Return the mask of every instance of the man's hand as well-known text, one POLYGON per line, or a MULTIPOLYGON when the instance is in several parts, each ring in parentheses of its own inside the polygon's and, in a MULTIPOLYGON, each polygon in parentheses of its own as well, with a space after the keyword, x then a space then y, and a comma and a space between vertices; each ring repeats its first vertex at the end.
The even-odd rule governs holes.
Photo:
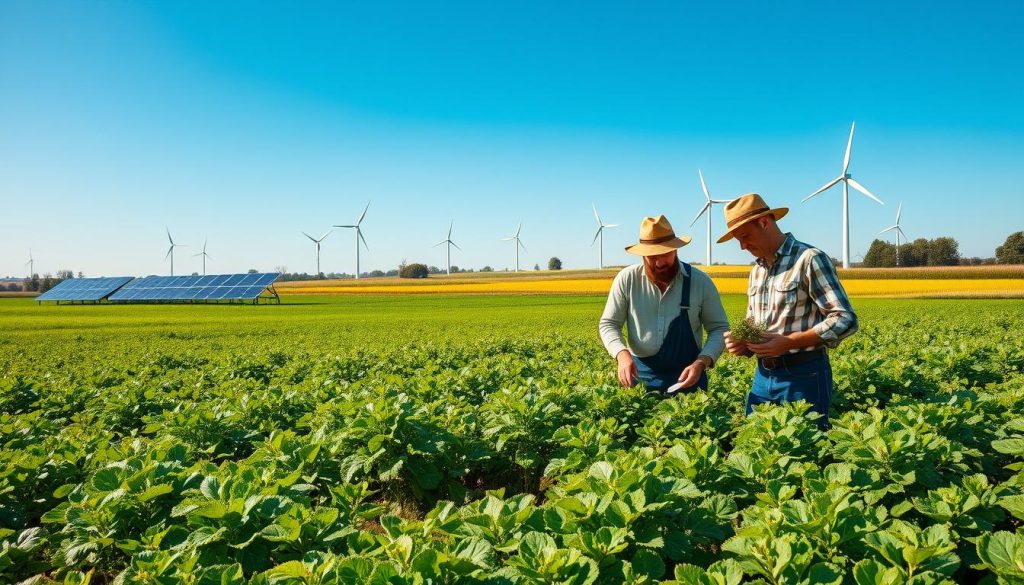
POLYGON ((740 342, 732 339, 731 331, 726 331, 724 334, 724 338, 726 350, 732 355, 742 357, 754 355, 753 354, 746 343, 740 342))
POLYGON ((623 387, 627 388, 631 387, 635 384, 639 377, 638 371, 635 363, 629 351, 623 350, 618 353, 616 357, 618 364, 617 371, 619 380, 623 387))
POLYGON ((698 359, 696 361, 684 369, 678 379, 678 382, 683 385, 683 388, 688 388, 694 386, 699 380, 705 369, 705 364, 702 360, 698 359))
POLYGON ((765 340, 761 343, 753 344, 748 344, 747 348, 760 358, 772 358, 780 356, 786 353, 790 350, 796 348, 790 339, 786 336, 773 333, 769 333, 764 336, 765 340))

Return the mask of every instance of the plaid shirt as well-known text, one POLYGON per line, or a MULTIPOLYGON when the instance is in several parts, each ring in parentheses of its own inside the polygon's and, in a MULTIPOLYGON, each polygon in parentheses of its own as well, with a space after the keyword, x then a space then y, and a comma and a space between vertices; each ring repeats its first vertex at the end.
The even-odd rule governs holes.
MULTIPOLYGON (((853 334, 858 328, 857 318, 829 257, 821 251, 795 239, 791 233, 787 233, 784 241, 778 250, 771 266, 758 259, 749 276, 748 302, 746 315, 759 323, 765 323, 769 333, 786 334, 812 329, 823 339, 827 347, 834 348, 843 339, 853 334)), ((813 350, 821 346, 814 346, 792 351, 813 350)))

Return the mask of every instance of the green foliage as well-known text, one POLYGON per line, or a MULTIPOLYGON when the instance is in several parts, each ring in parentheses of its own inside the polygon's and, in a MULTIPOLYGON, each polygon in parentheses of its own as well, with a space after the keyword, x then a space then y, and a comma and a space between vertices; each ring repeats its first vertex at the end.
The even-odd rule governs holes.
MULTIPOLYGON (((1024 583, 1024 538, 1016 532, 1024 513, 1024 346, 1006 342, 1024 321, 1020 303, 859 301, 862 331, 830 353, 837 384, 830 431, 822 432, 805 403, 761 407, 745 418, 742 404, 752 376, 752 360, 723 358, 710 373, 710 389, 663 400, 615 384, 613 365, 593 333, 603 299, 586 297, 374 297, 257 308, 239 319, 239 307, 34 307, 20 301, 0 307, 0 479, 0 583, 426 584, 652 584, 827 583, 890 584, 972 582, 1024 583)), ((726 298, 729 313, 740 314, 743 298, 726 298)))
POLYGON ((765 324, 755 322, 752 317, 747 317, 735 324, 730 331, 731 337, 736 341, 743 343, 759 343, 763 342, 767 332, 765 324))

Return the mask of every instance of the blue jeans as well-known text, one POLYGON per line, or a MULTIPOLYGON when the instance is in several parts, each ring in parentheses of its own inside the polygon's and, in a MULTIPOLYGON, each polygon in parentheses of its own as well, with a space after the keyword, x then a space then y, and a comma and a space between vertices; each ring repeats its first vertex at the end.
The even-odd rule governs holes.
POLYGON ((754 406, 766 403, 779 404, 803 400, 811 404, 811 410, 823 416, 816 422, 821 429, 829 428, 828 417, 833 388, 832 372, 829 360, 825 358, 790 366, 785 366, 769 370, 758 364, 746 404, 746 415, 750 415, 754 406))

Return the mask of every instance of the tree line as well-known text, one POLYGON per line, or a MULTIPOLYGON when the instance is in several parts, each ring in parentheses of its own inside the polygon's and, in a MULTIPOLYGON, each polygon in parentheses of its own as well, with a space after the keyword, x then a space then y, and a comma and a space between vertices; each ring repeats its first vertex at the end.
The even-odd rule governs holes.
POLYGON ((1024 264, 1024 232, 1016 232, 1009 235, 1003 245, 997 247, 994 256, 989 258, 965 258, 960 255, 958 242, 953 237, 940 237, 933 239, 919 238, 897 246, 893 243, 877 239, 873 241, 863 259, 862 267, 912 267, 1001 264, 1024 264))

